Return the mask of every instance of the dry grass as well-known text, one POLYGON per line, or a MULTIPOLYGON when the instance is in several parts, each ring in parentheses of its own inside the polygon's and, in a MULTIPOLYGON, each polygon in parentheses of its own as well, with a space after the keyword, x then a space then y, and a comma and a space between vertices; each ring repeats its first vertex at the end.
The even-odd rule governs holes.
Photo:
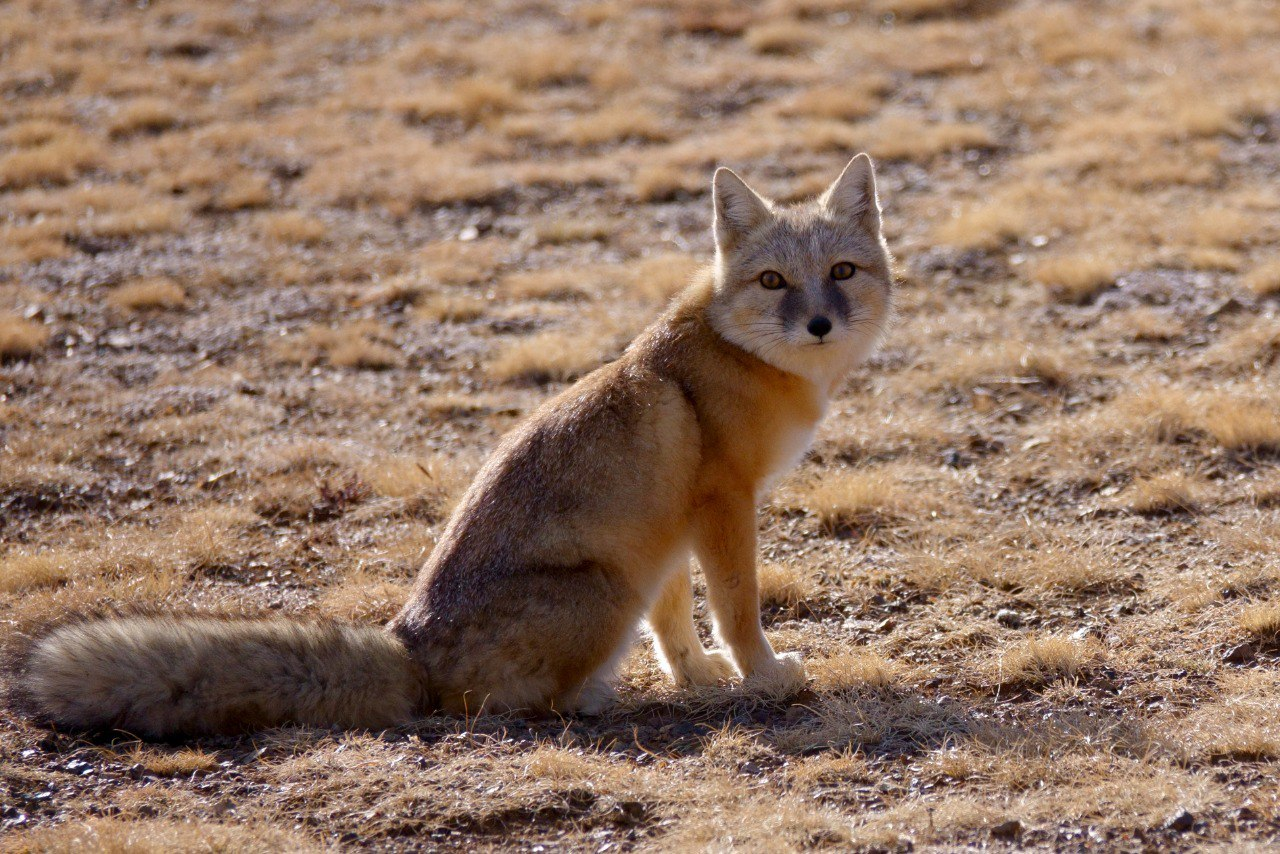
POLYGON ((745 42, 756 52, 769 55, 789 55, 802 54, 820 44, 820 32, 810 25, 794 22, 776 21, 758 25, 748 30, 744 36, 745 42))
POLYGON ((1079 679, 1098 658, 1098 650, 1090 643, 1057 636, 1030 637, 1002 654, 994 666, 993 671, 998 684, 1036 688, 1061 680, 1079 679))
POLYGON ((1244 285, 1254 293, 1260 296, 1268 296, 1280 293, 1280 261, 1273 261, 1261 265, 1249 271, 1243 278, 1244 285))
POLYGON ((814 517, 823 531, 829 534, 841 533, 845 535, 863 533, 900 522, 908 511, 919 505, 919 495, 909 489, 894 471, 881 469, 833 470, 793 487, 788 498, 789 502, 814 517))
POLYGON ((1200 508, 1205 490, 1203 483, 1181 471, 1154 474, 1137 480, 1116 497, 1116 505, 1133 512, 1143 514, 1187 513, 1194 512, 1200 508))
POLYGON ((637 170, 632 183, 633 191, 637 199, 642 202, 672 201, 678 198, 682 195, 696 193, 704 189, 705 177, 675 166, 660 163, 646 165, 637 170))
POLYGON ((224 824, 212 822, 106 818, 50 827, 23 836, 11 850, 36 854, 61 854, 89 850, 113 854, 132 852, 139 854, 159 854, 179 848, 195 852, 219 852, 236 851, 253 854, 287 850, 301 852, 326 851, 327 847, 298 832, 282 829, 247 828, 233 823, 224 824))
POLYGON ((802 568, 785 564, 767 563, 758 567, 758 578, 761 606, 795 611, 801 606, 818 595, 820 587, 808 571, 802 568))
POLYGON ((808 669, 816 690, 824 692, 844 691, 863 689, 884 689, 894 685, 898 678, 899 667, 893 662, 871 652, 863 652, 818 659, 809 664, 808 669))
POLYGON ((373 322, 360 321, 338 328, 314 326, 296 336, 277 343, 276 350, 281 357, 289 361, 306 365, 327 364, 334 367, 381 370, 393 367, 402 363, 402 356, 393 345, 394 337, 391 331, 373 322))
POLYGON ((427 122, 434 119, 452 117, 470 124, 507 112, 517 105, 518 99, 515 90, 507 81, 478 78, 460 81, 446 92, 430 91, 418 95, 404 96, 394 101, 392 105, 409 122, 427 122))
POLYGON ((1239 616, 1239 623, 1242 628, 1251 635, 1265 641, 1273 641, 1280 637, 1280 604, 1271 602, 1252 605, 1246 608, 1239 616))
POLYGON ((1093 255, 1049 258, 1037 263, 1032 273, 1033 279, 1047 288, 1058 299, 1070 302, 1084 302, 1095 296, 1103 289, 1114 284, 1117 272, 1116 265, 1108 259, 1093 255))
POLYGON ((1275 713, 1280 548, 1277 127, 1276 16, 1270 3, 1042 4, 996 0, 814 0, 464 4, 131 3, 12 0, 0 9, 0 623, 23 628, 69 611, 127 606, 302 614, 378 624, 400 607, 459 495, 499 436, 566 382, 614 355, 710 257, 710 174, 723 163, 783 202, 823 189, 854 150, 876 155, 888 240, 897 259, 899 316, 877 357, 836 392, 810 457, 765 500, 759 531, 764 626, 775 648, 805 656, 809 690, 771 699, 730 686, 677 692, 643 643, 622 663, 619 709, 594 719, 429 718, 385 734, 292 729, 180 746, 88 742, 0 714, 0 849, 13 850, 609 849, 883 850, 1264 848, 1275 840, 1280 739, 1275 713), (1168 826, 1181 808, 1195 815, 1190 832, 1168 826))
POLYGON ((12 315, 0 314, 0 362, 31 357, 40 351, 48 341, 50 333, 47 327, 35 321, 12 315))
POLYGON ((103 160, 103 148, 97 142, 74 135, 69 135, 55 138, 36 146, 8 152, 0 156, 0 188, 9 189, 22 188, 43 184, 67 184, 79 175, 101 164, 103 160))
POLYGON ((108 297, 109 304, 122 309, 132 311, 142 311, 156 309, 173 309, 182 307, 186 302, 186 294, 181 285, 171 279, 165 278, 153 278, 128 283, 115 288, 108 297))
POLYGON ((164 99, 152 97, 146 97, 124 104, 112 118, 109 127, 110 134, 115 137, 122 137, 140 133, 158 133, 176 127, 182 121, 182 113, 177 106, 164 99))
POLYGON ((318 243, 326 237, 328 230, 323 222, 314 217, 299 211, 285 211, 264 216, 259 223, 262 232, 273 239, 281 242, 311 244, 318 243))
POLYGON ((486 365, 488 375, 499 381, 521 381, 538 383, 571 381, 600 363, 603 350, 597 341, 589 335, 577 332, 549 331, 512 343, 486 365))

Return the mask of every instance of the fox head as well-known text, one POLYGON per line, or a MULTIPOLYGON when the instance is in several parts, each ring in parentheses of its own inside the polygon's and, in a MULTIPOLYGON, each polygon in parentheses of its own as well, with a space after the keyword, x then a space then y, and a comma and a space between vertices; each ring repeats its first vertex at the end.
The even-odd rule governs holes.
POLYGON ((889 255, 881 233, 880 212, 872 161, 866 154, 858 154, 819 198, 791 206, 778 205, 758 194, 728 168, 718 169, 713 180, 715 245, 714 294, 708 311, 711 324, 722 337, 782 370, 806 377, 831 391, 838 380, 874 348, 890 319, 892 284, 889 255))

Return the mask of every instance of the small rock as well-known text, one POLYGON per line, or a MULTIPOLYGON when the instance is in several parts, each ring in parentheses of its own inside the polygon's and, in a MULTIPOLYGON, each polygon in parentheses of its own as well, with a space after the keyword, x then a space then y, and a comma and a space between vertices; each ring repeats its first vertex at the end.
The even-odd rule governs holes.
POLYGON ((997 612, 995 618, 998 623, 1006 627, 1014 629, 1021 627, 1023 623, 1023 618, 1019 613, 1010 609, 1002 609, 997 612))
POLYGON ((1246 642, 1227 649, 1222 655, 1222 660, 1225 663, 1240 664, 1251 662, 1256 655, 1257 649, 1254 644, 1246 642))
POLYGON ((1023 828, 1019 820, 1011 819, 992 827, 989 832, 992 838, 1006 840, 1011 840, 1016 839, 1021 835, 1023 828))
POLYGON ((1185 809, 1181 809, 1167 820, 1164 825, 1165 829, 1172 830, 1178 832, 1185 832, 1191 830, 1195 824, 1195 816, 1189 811, 1185 809))

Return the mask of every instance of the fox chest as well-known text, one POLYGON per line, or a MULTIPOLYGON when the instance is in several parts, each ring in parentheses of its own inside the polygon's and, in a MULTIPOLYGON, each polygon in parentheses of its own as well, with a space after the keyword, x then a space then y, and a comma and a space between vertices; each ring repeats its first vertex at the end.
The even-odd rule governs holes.
POLYGON ((757 480, 756 495, 758 499, 766 493, 785 475, 798 465, 812 444, 818 423, 816 419, 810 422, 780 425, 772 437, 771 447, 761 449, 765 451, 757 480))
POLYGON ((718 474, 729 475, 729 483, 751 484, 755 497, 759 498, 799 463, 812 443, 822 412, 806 413, 810 418, 783 411, 764 418, 743 419, 725 442, 721 442, 707 461, 712 482, 722 482, 718 474))

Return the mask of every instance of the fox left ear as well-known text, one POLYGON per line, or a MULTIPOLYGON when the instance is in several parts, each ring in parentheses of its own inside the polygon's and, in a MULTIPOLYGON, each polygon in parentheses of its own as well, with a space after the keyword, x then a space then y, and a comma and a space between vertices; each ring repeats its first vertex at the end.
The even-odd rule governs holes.
POLYGON ((872 159, 865 153, 859 153, 849 163, 838 178, 819 198, 819 203, 837 218, 856 223, 873 234, 878 234, 881 228, 880 211, 872 159))

